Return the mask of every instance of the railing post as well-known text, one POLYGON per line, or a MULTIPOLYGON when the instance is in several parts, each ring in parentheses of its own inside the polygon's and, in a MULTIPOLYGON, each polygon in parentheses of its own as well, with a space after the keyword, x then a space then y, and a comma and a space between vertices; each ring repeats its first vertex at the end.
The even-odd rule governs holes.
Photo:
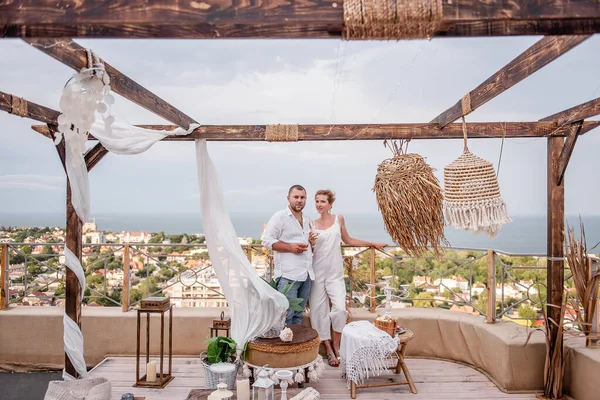
POLYGON ((487 313, 486 321, 489 323, 494 323, 496 319, 496 310, 495 306, 496 300, 496 278, 495 255, 494 250, 488 250, 487 261, 488 259, 488 283, 487 287, 488 295, 488 301, 486 313, 487 313))
POLYGON ((376 297, 375 299, 376 293, 375 286, 376 282, 375 269, 375 248, 371 246, 370 251, 370 282, 372 286, 371 289, 370 308, 370 312, 374 313, 376 309, 376 297))
POLYGON ((8 277, 9 273, 8 268, 9 264, 8 247, 8 243, 3 243, 1 248, 0 259, 0 310, 4 310, 8 308, 9 301, 8 294, 8 277))
POLYGON ((124 273, 123 280, 123 286, 121 299, 122 305, 122 311, 126 313, 129 309, 130 297, 129 291, 130 287, 130 246, 128 243, 124 245, 123 262, 123 269, 124 273))
POLYGON ((250 244, 246 246, 246 254, 248 259, 251 264, 252 262, 252 253, 253 247, 252 249, 252 244, 250 244))
MULTIPOLYGON (((595 311, 592 316, 592 320, 587 322, 591 324, 590 329, 590 335, 586 339, 586 348, 596 344, 598 341, 597 337, 598 333, 598 316, 599 312, 598 306, 600 306, 600 301, 597 299, 591 299, 591 301, 595 301, 596 303, 595 311)), ((597 273, 598 265, 592 258, 588 258, 588 282, 591 282, 592 277, 597 273)), ((595 291, 591 290, 592 294, 595 291)))

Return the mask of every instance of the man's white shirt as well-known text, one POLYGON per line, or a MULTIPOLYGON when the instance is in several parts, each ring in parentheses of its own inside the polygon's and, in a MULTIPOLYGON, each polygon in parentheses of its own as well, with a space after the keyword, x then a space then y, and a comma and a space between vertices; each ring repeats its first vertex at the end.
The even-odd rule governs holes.
POLYGON ((312 251, 309 243, 310 223, 310 219, 304 213, 302 214, 303 226, 301 226, 299 222, 287 206, 285 209, 277 212, 272 216, 268 223, 263 236, 263 244, 266 249, 273 250, 274 255, 275 273, 275 278, 281 277, 295 281, 305 281, 309 277, 314 281, 314 274, 312 264, 312 251), (279 252, 272 249, 273 245, 278 242, 282 242, 290 244, 309 244, 308 249, 300 254, 296 254, 288 252, 279 252))

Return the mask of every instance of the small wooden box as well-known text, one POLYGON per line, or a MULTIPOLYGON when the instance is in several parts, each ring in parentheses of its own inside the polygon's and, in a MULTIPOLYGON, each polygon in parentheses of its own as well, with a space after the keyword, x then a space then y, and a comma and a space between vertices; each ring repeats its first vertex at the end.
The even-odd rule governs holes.
POLYGON ((231 324, 231 318, 229 317, 222 317, 222 319, 217 319, 213 320, 213 327, 216 328, 222 329, 226 329, 230 328, 231 324))
POLYGON ((148 297, 141 300, 140 305, 140 309, 145 310, 168 310, 170 306, 170 298, 166 297, 148 297))

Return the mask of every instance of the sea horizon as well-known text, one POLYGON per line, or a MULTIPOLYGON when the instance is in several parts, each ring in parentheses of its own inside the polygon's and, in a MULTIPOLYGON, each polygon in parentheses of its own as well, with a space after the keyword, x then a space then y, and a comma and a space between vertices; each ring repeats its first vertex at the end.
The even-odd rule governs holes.
MULTIPOLYGON (((445 231, 446 237, 452 247, 482 249, 494 249, 510 253, 529 254, 546 254, 546 215, 542 214, 511 215, 513 221, 503 226, 496 238, 489 238, 482 234, 474 234, 446 226, 445 231)), ((95 219, 98 230, 118 233, 125 231, 164 232, 166 234, 203 234, 202 221, 199 212, 123 213, 114 212, 112 213, 96 213, 90 217, 95 219)), ((350 236, 365 240, 383 242, 394 245, 384 226, 380 212, 348 212, 342 213, 345 217, 350 236)), ((0 226, 14 226, 22 228, 33 227, 65 227, 65 213, 0 212, 0 226)), ((254 239, 260 239, 264 227, 273 213, 257 211, 252 213, 244 212, 231 212, 230 216, 238 237, 250 237, 254 239)), ((581 215, 585 229, 588 251, 593 252, 593 248, 600 240, 600 215, 581 215)), ((566 221, 579 237, 579 215, 567 215, 566 221)), ((318 216, 309 214, 313 219, 318 216)))

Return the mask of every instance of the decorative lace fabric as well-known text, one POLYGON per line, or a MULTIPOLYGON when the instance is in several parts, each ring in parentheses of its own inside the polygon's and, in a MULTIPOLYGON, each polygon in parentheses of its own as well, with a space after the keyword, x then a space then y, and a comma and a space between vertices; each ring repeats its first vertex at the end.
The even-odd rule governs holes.
POLYGON ((345 373, 348 387, 352 381, 356 384, 361 385, 363 381, 371 376, 378 376, 387 370, 388 365, 386 361, 398 348, 400 341, 397 337, 392 338, 388 333, 378 329, 369 321, 354 321, 345 326, 342 333, 342 338, 340 346, 340 354, 341 360, 340 364, 341 370, 345 373))

